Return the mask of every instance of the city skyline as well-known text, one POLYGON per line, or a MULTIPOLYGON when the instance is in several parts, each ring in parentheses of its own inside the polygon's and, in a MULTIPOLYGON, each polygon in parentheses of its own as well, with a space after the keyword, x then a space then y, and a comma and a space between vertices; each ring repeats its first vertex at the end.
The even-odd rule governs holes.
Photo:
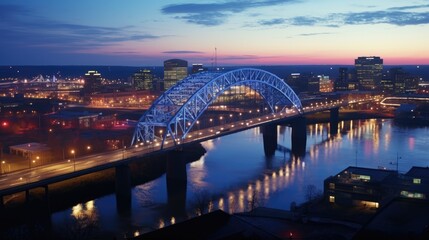
POLYGON ((308 0, 298 0, 202 1, 195 3, 188 1, 115 1, 111 2, 99 1, 89 1, 57 2, 45 0, 34 2, 4 0, 0 5, 0 14, 2 19, 0 26, 2 32, 0 65, 88 65, 161 66, 164 60, 174 58, 184 59, 192 63, 201 63, 208 66, 214 63, 216 48, 218 65, 251 65, 336 64, 353 65, 353 60, 359 56, 382 56, 386 65, 422 65, 429 64, 429 52, 426 43, 429 38, 429 5, 427 0, 405 1, 349 1, 329 0, 317 4, 308 0))

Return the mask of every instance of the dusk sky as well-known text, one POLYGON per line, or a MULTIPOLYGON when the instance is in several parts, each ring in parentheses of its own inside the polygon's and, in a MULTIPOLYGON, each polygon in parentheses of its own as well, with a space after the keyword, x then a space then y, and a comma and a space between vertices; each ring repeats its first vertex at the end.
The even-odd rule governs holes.
POLYGON ((429 0, 251 0, 221 1, 217 0, 183 1, 161 0, 77 0, 69 1, 47 0, 0 0, 0 65, 108 65, 131 66, 161 66, 164 60, 172 58, 181 58, 191 63, 202 63, 208 66, 212 64, 216 47, 219 65, 289 65, 312 64, 343 64, 352 65, 358 56, 382 56, 386 65, 429 64, 429 0))

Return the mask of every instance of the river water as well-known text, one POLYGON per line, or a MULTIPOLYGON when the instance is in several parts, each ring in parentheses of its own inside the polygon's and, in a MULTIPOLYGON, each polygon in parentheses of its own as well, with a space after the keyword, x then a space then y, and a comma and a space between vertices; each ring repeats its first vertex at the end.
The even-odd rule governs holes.
MULTIPOLYGON (((429 128, 425 127, 416 128, 396 126, 391 119, 373 119, 369 120, 340 121, 338 134, 329 135, 329 124, 307 124, 307 142, 305 156, 295 157, 288 152, 277 151, 273 157, 265 157, 264 153, 262 133, 256 128, 201 143, 208 152, 198 160, 187 165, 186 210, 188 218, 194 216, 200 211, 206 212, 215 209, 221 209, 229 213, 247 211, 255 205, 288 210, 292 202, 301 203, 305 201, 306 187, 312 184, 322 193, 324 179, 339 172, 349 166, 396 169, 405 173, 412 166, 428 166, 427 146, 429 146, 429 128)), ((86 226, 93 224, 94 228, 108 236, 120 238, 163 227, 185 219, 186 217, 172 215, 169 210, 166 181, 166 175, 157 179, 133 188, 131 212, 124 214, 116 209, 116 200, 114 194, 79 204, 67 210, 54 213, 51 218, 53 230, 57 232, 70 231, 77 223, 86 226)), ((291 127, 278 126, 278 144, 286 148, 291 148, 291 127)))

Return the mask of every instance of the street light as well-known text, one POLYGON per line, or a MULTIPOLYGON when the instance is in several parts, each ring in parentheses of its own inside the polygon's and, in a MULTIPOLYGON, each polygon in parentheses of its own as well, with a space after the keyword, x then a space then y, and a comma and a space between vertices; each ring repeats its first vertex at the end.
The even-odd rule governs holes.
POLYGON ((1 173, 4 173, 5 172, 4 168, 4 164, 7 163, 3 160, 1 163, 0 168, 1 166, 1 173))
POLYGON ((398 152, 396 158, 396 163, 390 162, 390 164, 395 165, 396 165, 396 169, 398 175, 399 173, 399 161, 401 158, 398 154, 398 152))
POLYGON ((75 165, 75 158, 76 154, 75 156, 75 151, 73 148, 71 151, 71 154, 73 154, 73 158, 74 172, 76 170, 75 165))

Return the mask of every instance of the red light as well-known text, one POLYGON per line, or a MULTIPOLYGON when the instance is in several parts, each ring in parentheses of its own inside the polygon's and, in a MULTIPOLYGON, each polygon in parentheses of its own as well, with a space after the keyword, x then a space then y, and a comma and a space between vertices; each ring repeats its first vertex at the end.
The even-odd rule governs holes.
POLYGON ((2 122, 2 126, 5 127, 9 126, 8 125, 8 122, 2 122))

